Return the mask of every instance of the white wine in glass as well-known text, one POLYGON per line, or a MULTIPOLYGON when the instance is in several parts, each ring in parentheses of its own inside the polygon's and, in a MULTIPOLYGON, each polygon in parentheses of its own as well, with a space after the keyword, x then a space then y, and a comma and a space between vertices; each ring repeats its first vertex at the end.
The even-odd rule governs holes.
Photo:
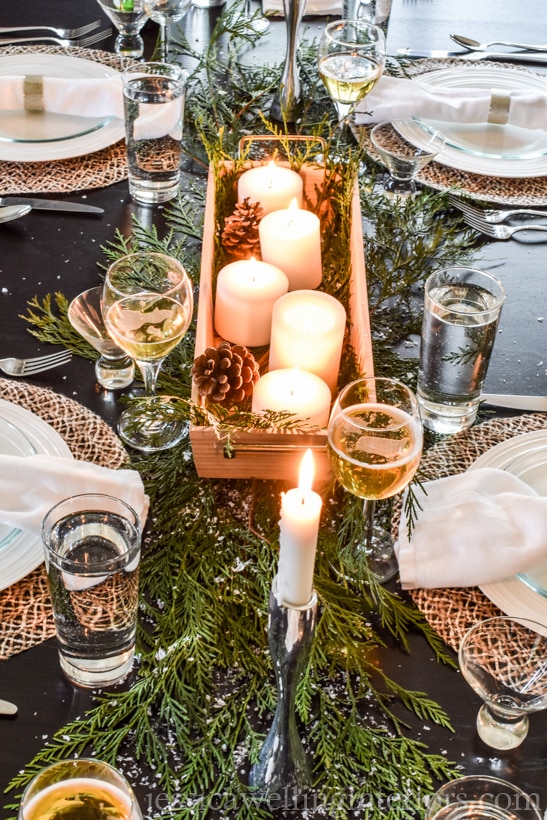
POLYGON ((320 40, 318 55, 318 68, 319 74, 337 110, 340 128, 344 127, 353 109, 373 88, 382 74, 386 57, 386 45, 384 35, 380 28, 363 20, 355 19, 335 21, 326 25, 320 40))
POLYGON ((103 299, 106 326, 112 338, 136 362, 143 376, 146 395, 149 400, 148 411, 141 418, 135 409, 130 407, 122 413, 118 427, 121 438, 137 450, 151 452, 174 446, 181 441, 187 432, 185 423, 170 417, 169 404, 155 397, 156 380, 163 361, 182 339, 191 323, 193 308, 193 285, 182 265, 171 257, 157 253, 138 252, 121 258, 110 266, 105 279, 103 299), (159 411, 154 418, 154 408, 159 411))
POLYGON ((364 499, 365 529, 365 543, 359 546, 365 549, 370 567, 382 583, 396 575, 398 567, 391 534, 374 526, 374 510, 376 502, 392 497, 405 488, 414 476, 420 462, 423 444, 422 427, 417 400, 410 389, 397 380, 370 377, 356 380, 342 389, 333 407, 328 428, 328 448, 334 475, 344 488, 354 495, 364 499))

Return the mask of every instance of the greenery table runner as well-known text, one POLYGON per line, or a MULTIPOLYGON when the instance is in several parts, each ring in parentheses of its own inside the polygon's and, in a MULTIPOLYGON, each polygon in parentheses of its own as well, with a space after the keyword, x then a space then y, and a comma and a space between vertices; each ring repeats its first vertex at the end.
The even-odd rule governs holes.
MULTIPOLYGON (((151 500, 152 518, 144 550, 138 668, 126 690, 99 694, 91 711, 57 733, 11 784, 14 798, 37 769, 56 759, 91 753, 123 768, 129 758, 151 774, 155 790, 165 797, 154 813, 182 820, 219 816, 258 820, 275 815, 276 807, 254 801, 245 783, 250 763, 255 760, 271 721, 276 695, 267 643, 267 603, 277 564, 280 495, 286 484, 245 480, 218 482, 197 477, 188 440, 175 449, 132 461, 142 474, 151 500), (217 810, 219 794, 230 795, 230 805, 217 810)), ((406 648, 408 630, 422 630, 440 663, 454 663, 440 638, 408 599, 377 584, 362 558, 356 557, 352 546, 362 534, 361 502, 333 485, 315 486, 324 499, 315 575, 320 610, 315 643, 297 697, 298 718, 314 770, 316 802, 329 817, 383 817, 389 802, 390 817, 397 818, 421 811, 423 796, 456 772, 456 766, 412 737, 391 707, 396 699, 422 718, 449 728, 449 716, 423 692, 408 691, 376 665, 374 652, 391 635, 406 648)), ((429 270, 469 259, 473 240, 442 193, 425 193, 402 204, 386 200, 374 185, 377 168, 355 144, 331 145, 332 155, 343 150, 347 159, 335 165, 343 180, 358 171, 365 232, 365 252, 376 371, 414 384, 415 364, 393 352, 419 330, 421 285, 429 270)), ((178 49, 197 63, 187 95, 185 144, 194 170, 237 156, 241 135, 279 132, 266 118, 280 72, 267 67, 243 68, 238 55, 258 36, 232 7, 223 14, 206 53, 195 54, 180 34, 178 49)), ((204 175, 187 173, 184 195, 165 211, 166 233, 134 223, 131 238, 116 234, 98 261, 103 270, 108 261, 143 246, 179 257, 197 285, 204 199, 204 175)), ((244 412, 234 419, 220 411, 206 415, 189 400, 194 350, 191 332, 170 356, 162 371, 159 388, 183 418, 215 424, 223 435, 257 421, 244 412)), ((52 294, 44 301, 31 304, 27 317, 31 331, 44 341, 60 342, 89 359, 97 357, 68 324, 64 294, 52 294)), ((303 41, 299 55, 306 105, 299 132, 330 138, 334 111, 316 76, 314 44, 303 41)), ((341 250, 339 279, 328 277, 324 288, 338 287, 339 298, 345 298, 349 268, 341 250)), ((356 375, 353 357, 347 355, 341 379, 347 381, 356 375)))

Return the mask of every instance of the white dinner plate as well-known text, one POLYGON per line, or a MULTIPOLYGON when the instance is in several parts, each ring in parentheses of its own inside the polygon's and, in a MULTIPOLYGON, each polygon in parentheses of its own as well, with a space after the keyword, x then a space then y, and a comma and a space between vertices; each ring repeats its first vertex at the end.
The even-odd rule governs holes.
MULTIPOLYGON (((21 111, 0 111, 0 160, 11 161, 41 161, 65 159, 91 153, 111 145, 124 137, 124 125, 121 119, 111 117, 93 118, 73 116, 45 112, 38 114, 21 111)), ((92 60, 62 55, 36 53, 0 56, 0 76, 34 75, 75 78, 101 78, 120 75, 115 69, 92 60)))
MULTIPOLYGON (((419 147, 424 146, 432 129, 441 131, 447 143, 435 159, 438 162, 452 168, 488 176, 512 178, 547 176, 547 129, 528 129, 510 125, 455 123, 441 121, 417 119, 399 129, 404 137, 419 147)), ((514 90, 547 91, 547 80, 541 76, 507 67, 475 67, 442 69, 418 76, 414 81, 434 88, 480 88, 510 91, 514 90)))
MULTIPOLYGON (((62 438, 52 427, 39 417, 19 406, 0 399, 0 453, 7 455, 29 456, 37 454, 46 454, 73 459, 72 454, 68 446, 62 438)), ((0 523, 0 590, 4 589, 24 577, 43 562, 43 547, 40 538, 28 532, 0 523)))
MULTIPOLYGON (((490 467, 506 470, 520 478, 532 487, 540 496, 547 496, 547 430, 540 430, 520 435, 494 446, 474 462, 470 469, 490 467)), ((480 586, 483 593, 507 615, 532 619, 546 627, 543 634, 547 634, 547 598, 545 585, 547 577, 547 564, 521 576, 516 576, 480 586)))

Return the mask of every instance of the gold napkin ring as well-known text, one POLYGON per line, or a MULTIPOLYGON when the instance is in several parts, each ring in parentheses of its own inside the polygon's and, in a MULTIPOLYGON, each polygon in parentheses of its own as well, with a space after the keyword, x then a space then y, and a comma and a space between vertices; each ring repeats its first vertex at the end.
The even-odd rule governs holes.
POLYGON ((509 114, 511 98, 511 91, 493 88, 491 91, 491 98, 487 122, 491 124, 497 124, 504 125, 507 123, 509 114))
POLYGON ((43 77, 36 75, 29 75, 24 77, 23 91, 24 97, 24 105, 25 111, 34 112, 43 112, 44 108, 43 99, 43 77))

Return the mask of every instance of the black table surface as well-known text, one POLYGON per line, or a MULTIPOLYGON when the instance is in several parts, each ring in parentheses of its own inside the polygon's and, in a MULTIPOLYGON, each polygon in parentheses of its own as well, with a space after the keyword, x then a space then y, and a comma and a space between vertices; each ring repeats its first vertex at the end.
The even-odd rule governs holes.
MULTIPOLYGON (((70 199, 104 207, 104 217, 94 217, 36 211, 24 219, 0 225, 0 356, 37 354, 39 346, 18 314, 25 313, 28 299, 61 290, 69 298, 98 283, 97 262, 104 258, 99 248, 113 238, 115 228, 129 234, 132 213, 161 223, 161 208, 141 212, 130 200, 126 181, 103 189, 66 195, 70 199)), ((528 738, 520 748, 511 752, 495 752, 477 738, 474 718, 480 703, 458 672, 437 664, 421 636, 410 636, 411 652, 407 655, 395 646, 382 652, 382 666, 410 689, 424 690, 447 710, 456 732, 452 733, 406 715, 414 733, 434 751, 461 765, 463 773, 486 773, 513 781, 539 799, 543 811, 547 810, 547 714, 533 715, 528 738)), ((522 234, 520 240, 487 243, 477 254, 476 265, 499 275, 507 290, 507 299, 486 386, 489 391, 547 395, 547 312, 545 280, 547 245, 522 234)), ((54 641, 49 641, 0 664, 0 697, 17 702, 19 709, 16 719, 0 719, 0 788, 5 788, 13 775, 29 761, 55 731, 90 705, 89 695, 70 686, 60 673, 54 641)), ((482 39, 510 38, 547 39, 547 8, 542 0, 472 0, 393 0, 388 39, 389 51, 404 47, 452 49, 449 33, 459 33, 482 39)), ((33 381, 85 404, 114 426, 119 409, 116 397, 96 387, 92 364, 75 358, 67 367, 40 375, 33 381)), ((0 25, 39 23, 77 25, 102 15, 94 0, 43 0, 39 3, 21 0, 0 6, 0 25)), ((285 24, 276 21, 265 41, 249 58, 279 62, 284 53, 285 24)), ((184 24, 196 43, 206 40, 217 11, 192 8, 184 24)), ((154 807, 156 797, 135 785, 144 810, 154 807)), ((148 57, 155 32, 153 24, 146 25, 148 57)), ((312 31, 324 23, 317 18, 306 21, 312 31)), ((113 49, 113 37, 99 47, 113 49)))

